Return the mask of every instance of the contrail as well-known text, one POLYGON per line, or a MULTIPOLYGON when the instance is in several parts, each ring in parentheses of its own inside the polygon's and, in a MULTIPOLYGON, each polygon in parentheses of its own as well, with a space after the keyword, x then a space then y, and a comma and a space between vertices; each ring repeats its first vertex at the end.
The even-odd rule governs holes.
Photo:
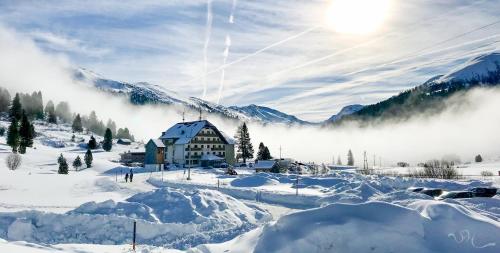
MULTIPOLYGON (((220 104, 220 101, 222 97, 222 93, 224 85, 225 77, 225 69, 222 69, 221 74, 221 78, 219 87, 218 94, 217 104, 220 104)), ((229 54, 229 50, 231 45, 231 40, 229 35, 226 35, 225 46, 224 56, 223 60, 223 64, 226 64, 227 59, 229 54)))
POLYGON ((205 41, 203 49, 204 67, 204 74, 202 78, 203 88, 203 92, 202 96, 203 100, 206 97, 207 89, 206 73, 208 68, 208 48, 210 40, 212 27, 212 22, 213 18, 212 13, 212 0, 207 0, 207 15, 206 24, 205 37, 205 41))
POLYGON ((236 8, 237 2, 237 0, 233 0, 232 5, 231 13, 229 17, 229 23, 232 24, 234 23, 234 13, 236 8))
POLYGON ((279 41, 260 49, 254 52, 244 56, 234 61, 224 64, 213 70, 204 73, 201 77, 197 77, 188 81, 188 83, 191 83, 201 78, 203 79, 207 76, 211 74, 215 73, 221 70, 250 58, 259 54, 265 51, 280 45, 309 33, 323 26, 319 25, 307 29, 297 34, 291 36, 279 41))
MULTIPOLYGON (((225 65, 227 61, 228 55, 229 57, 229 52, 231 45, 231 39, 229 34, 226 35, 225 43, 225 47, 223 59, 223 65, 225 65)), ((222 94, 224 86, 225 76, 225 69, 222 69, 221 74, 221 78, 218 93, 217 105, 218 103, 219 105, 222 98, 222 94)), ((228 22, 231 24, 235 23, 234 22, 234 13, 236 8, 237 0, 233 0, 232 5, 231 11, 228 22)))

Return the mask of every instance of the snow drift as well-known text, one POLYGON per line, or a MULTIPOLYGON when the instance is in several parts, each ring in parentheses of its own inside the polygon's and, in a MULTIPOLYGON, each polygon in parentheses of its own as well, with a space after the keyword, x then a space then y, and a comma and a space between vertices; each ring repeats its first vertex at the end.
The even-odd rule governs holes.
POLYGON ((252 208, 233 198, 216 191, 208 190, 192 190, 188 191, 165 188, 150 192, 137 194, 122 202, 117 203, 111 200, 100 203, 89 202, 65 214, 57 214, 34 211, 28 211, 9 213, 0 213, 0 237, 12 241, 23 241, 48 244, 67 243, 116 244, 126 244, 130 242, 133 221, 137 219, 137 236, 139 244, 144 244, 182 249, 205 243, 213 243, 226 241, 252 229, 262 222, 269 220, 269 214, 256 208, 252 208))
POLYGON ((294 213, 283 217, 275 223, 253 231, 221 245, 202 245, 191 251, 196 252, 252 252, 256 253, 273 252, 281 253, 288 252, 314 252, 318 253, 327 252, 395 252, 420 253, 443 252, 491 253, 500 251, 500 239, 498 235, 500 228, 500 223, 470 211, 457 205, 430 200, 422 200, 414 203, 413 208, 407 208, 397 205, 381 202, 370 202, 359 204, 334 204, 315 209, 294 213))

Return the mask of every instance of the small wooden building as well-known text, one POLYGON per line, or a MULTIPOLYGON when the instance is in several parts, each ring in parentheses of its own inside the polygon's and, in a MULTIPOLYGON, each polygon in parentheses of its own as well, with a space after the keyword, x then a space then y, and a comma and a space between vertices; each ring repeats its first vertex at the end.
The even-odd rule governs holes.
POLYGON ((147 168, 161 170, 164 168, 165 160, 165 146, 163 142, 161 140, 157 139, 152 139, 146 144, 145 148, 146 150, 145 163, 144 161, 145 168, 147 168))
POLYGON ((131 145, 132 141, 128 139, 125 139, 121 138, 117 140, 117 144, 124 145, 131 145))

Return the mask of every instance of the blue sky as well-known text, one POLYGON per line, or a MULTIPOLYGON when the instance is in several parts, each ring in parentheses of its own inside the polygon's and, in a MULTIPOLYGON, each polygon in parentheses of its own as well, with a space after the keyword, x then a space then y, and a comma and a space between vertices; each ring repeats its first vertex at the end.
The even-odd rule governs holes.
POLYGON ((202 97, 205 86, 207 91, 205 99, 214 102, 218 101, 224 57, 227 50, 226 64, 233 62, 279 41, 292 37, 292 39, 224 68, 224 79, 220 102, 226 105, 244 105, 253 103, 272 107, 308 120, 324 120, 345 106, 354 103, 369 104, 384 99, 423 82, 434 75, 445 73, 457 65, 476 55, 500 49, 500 23, 477 31, 473 30, 500 19, 500 0, 459 1, 445 0, 392 0, 386 19, 376 31, 363 35, 340 33, 324 23, 325 11, 332 1, 316 0, 294 0, 252 1, 214 0, 208 5, 206 0, 136 1, 27 1, 14 1, 0 0, 0 24, 32 39, 47 53, 67 56, 74 66, 84 67, 112 79, 133 82, 145 81, 157 84, 187 96, 202 97), (207 31, 207 13, 212 16, 211 25, 207 31), (232 12, 234 22, 229 21, 232 12))

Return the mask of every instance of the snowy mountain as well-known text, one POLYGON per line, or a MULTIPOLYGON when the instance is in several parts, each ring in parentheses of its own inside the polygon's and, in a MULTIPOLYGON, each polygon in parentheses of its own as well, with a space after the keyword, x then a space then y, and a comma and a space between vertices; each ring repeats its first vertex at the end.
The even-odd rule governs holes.
POLYGON ((349 105, 342 108, 340 112, 334 115, 327 120, 326 119, 327 124, 329 122, 334 122, 341 119, 341 118, 345 116, 350 115, 357 112, 363 108, 364 106, 359 104, 355 104, 353 105, 349 105))
POLYGON ((500 52, 494 52, 494 53, 483 55, 481 55, 471 59, 465 63, 452 70, 452 71, 438 79, 437 82, 456 81, 460 80, 465 81, 476 79, 480 79, 489 76, 493 72, 497 71, 500 67, 500 52))
POLYGON ((500 84, 500 53, 494 51, 493 53, 477 56, 447 73, 443 75, 436 76, 430 79, 421 85, 380 102, 366 106, 351 114, 330 122, 339 124, 345 121, 372 121, 376 120, 379 122, 388 119, 402 120, 407 119, 417 114, 423 114, 432 115, 440 112, 448 106, 445 103, 446 99, 459 91, 466 92, 473 87, 496 86, 500 84))
POLYGON ((235 106, 228 107, 233 110, 252 117, 255 118, 259 118, 266 122, 271 123, 275 123, 298 124, 311 124, 311 123, 301 120, 294 116, 279 111, 268 107, 260 106, 253 104, 241 107, 235 106))
POLYGON ((294 124, 311 124, 311 123, 301 120, 294 116, 270 108, 253 105, 241 107, 233 106, 228 107, 209 102, 195 97, 185 97, 175 92, 156 85, 145 82, 134 83, 130 83, 112 80, 103 77, 87 69, 80 68, 73 71, 73 76, 75 79, 91 85, 99 90, 128 97, 131 103, 139 105, 146 104, 165 104, 179 107, 179 109, 203 110, 205 112, 225 117, 231 119, 243 121, 254 121, 266 124, 271 123, 276 123, 289 125, 294 124))

